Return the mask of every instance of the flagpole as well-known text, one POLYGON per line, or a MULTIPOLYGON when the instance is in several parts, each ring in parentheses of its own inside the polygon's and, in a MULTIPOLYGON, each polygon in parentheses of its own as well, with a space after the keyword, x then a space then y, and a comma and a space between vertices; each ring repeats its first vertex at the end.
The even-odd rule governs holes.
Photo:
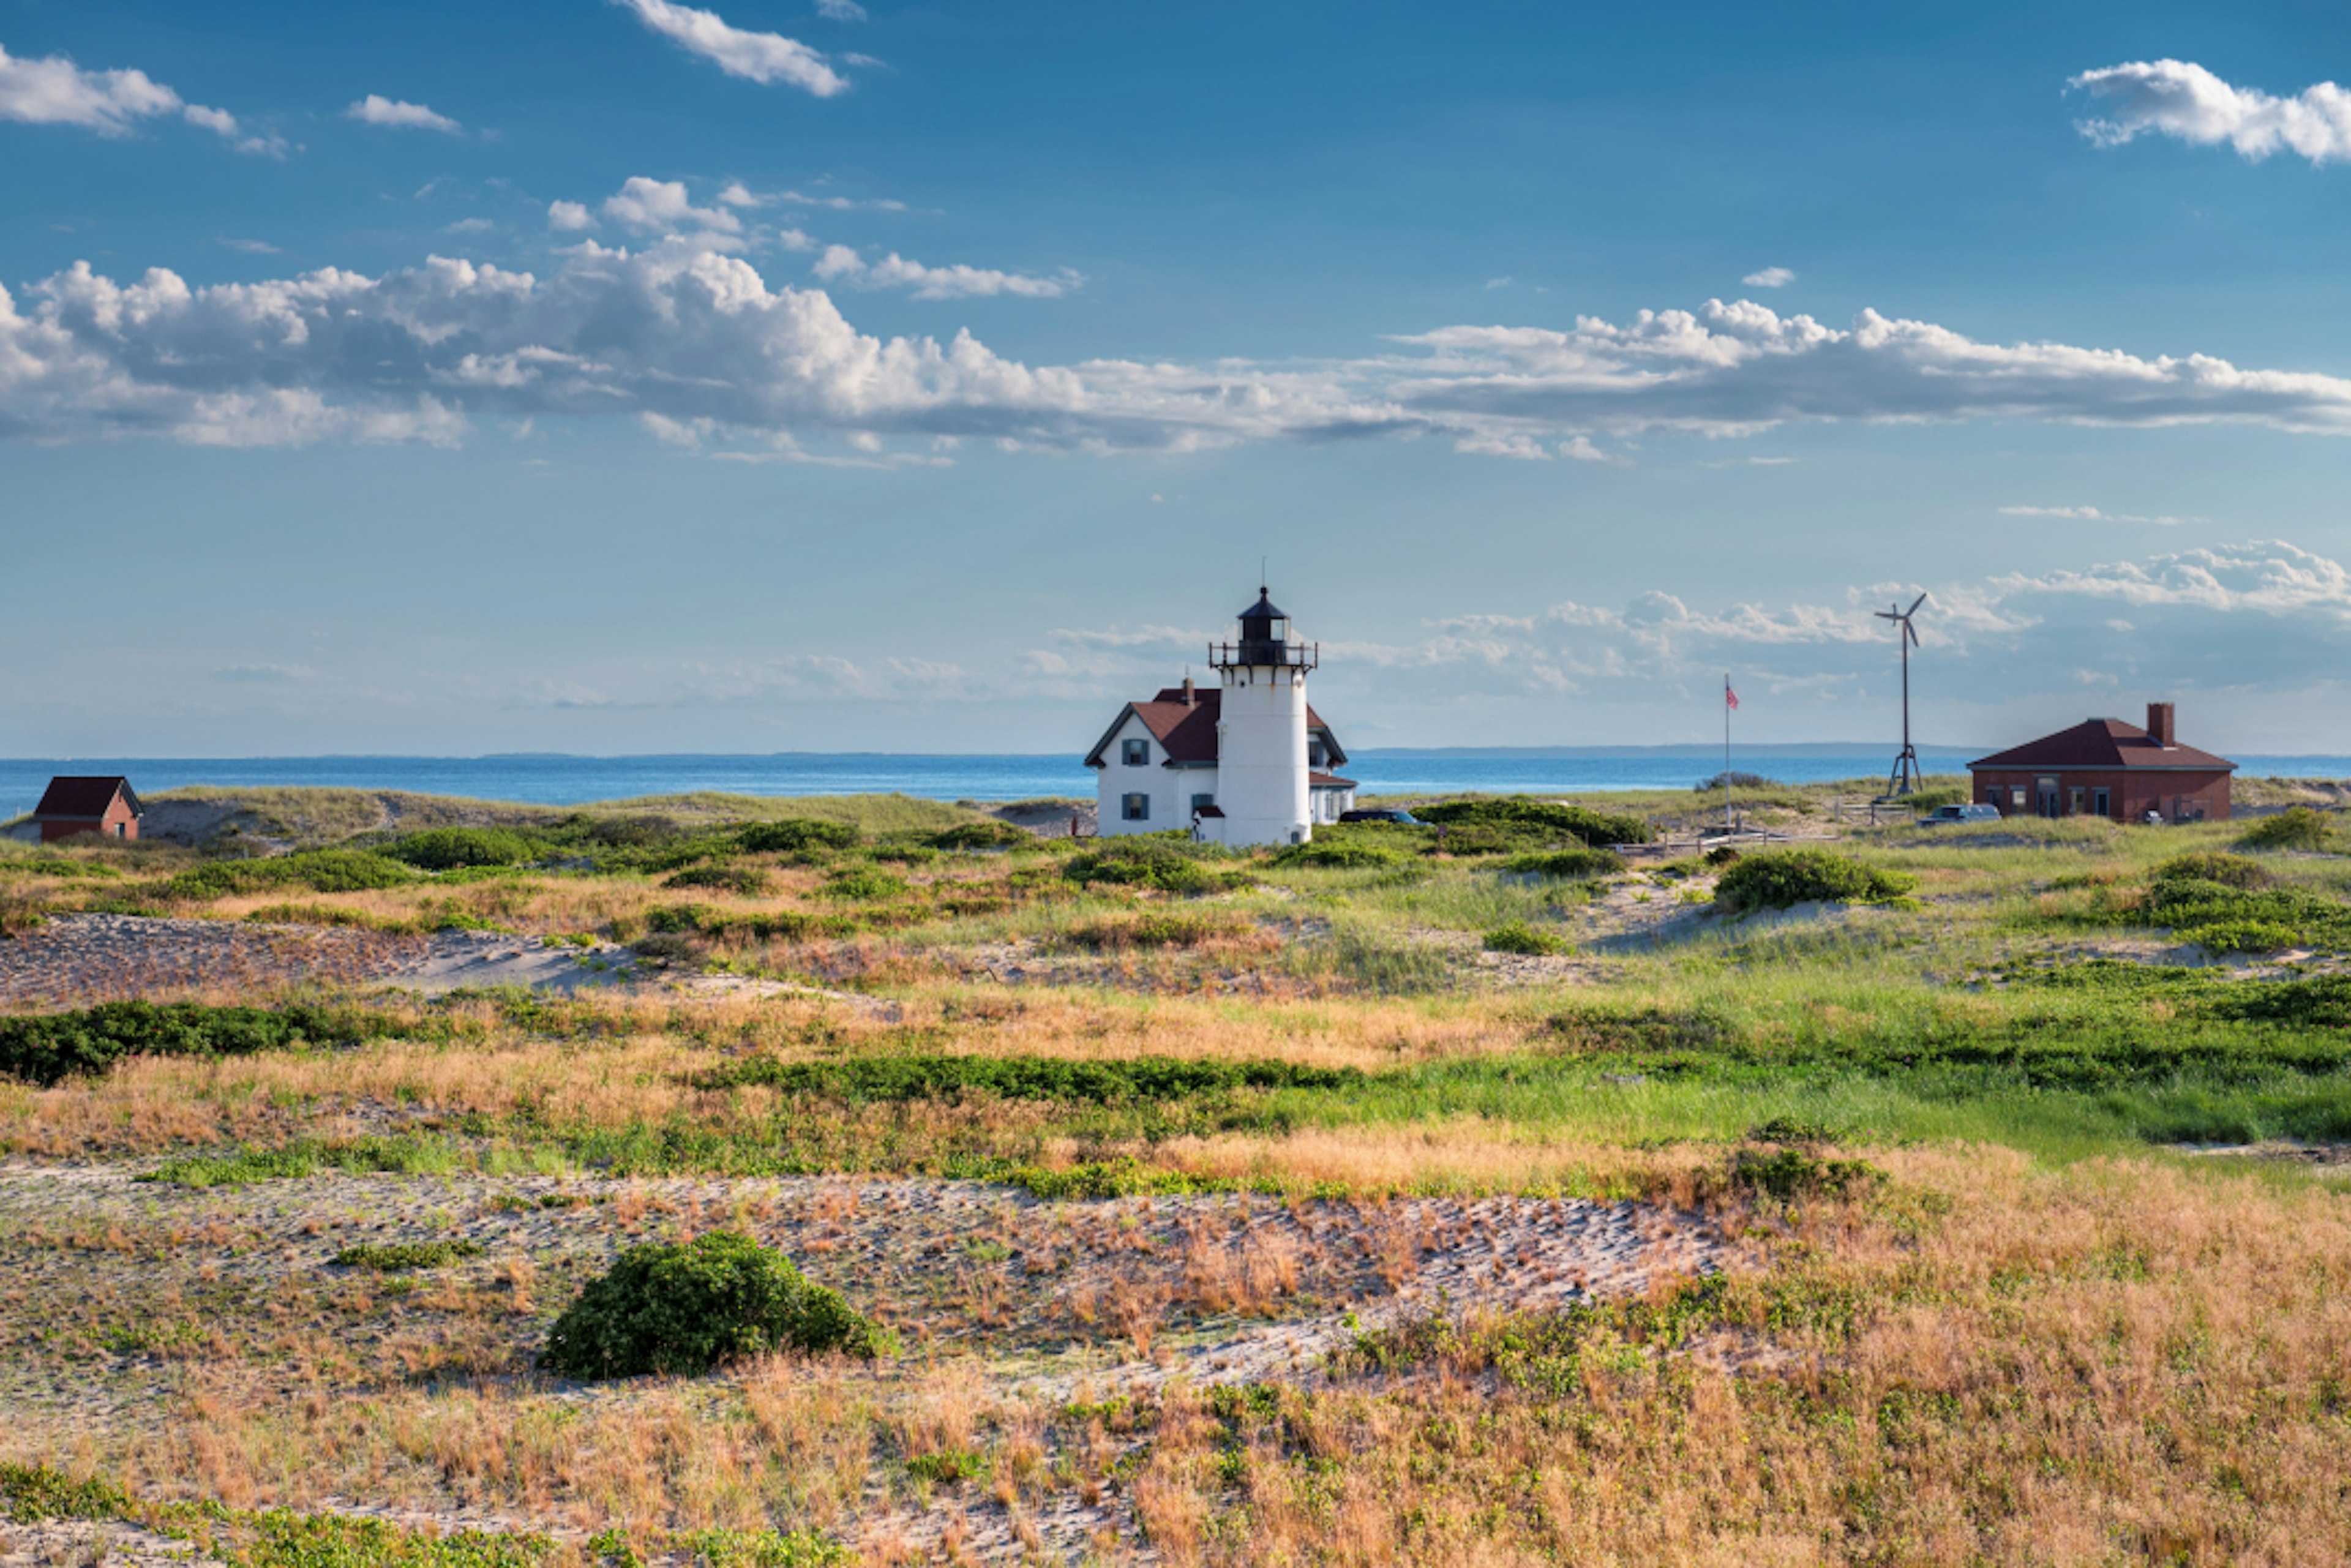
POLYGON ((1725 765, 1723 778, 1725 791, 1725 817, 1726 835, 1732 833, 1731 794, 1733 782, 1730 768, 1730 706, 1731 687, 1729 675, 1726 671, 1724 690, 1725 750, 1725 765))

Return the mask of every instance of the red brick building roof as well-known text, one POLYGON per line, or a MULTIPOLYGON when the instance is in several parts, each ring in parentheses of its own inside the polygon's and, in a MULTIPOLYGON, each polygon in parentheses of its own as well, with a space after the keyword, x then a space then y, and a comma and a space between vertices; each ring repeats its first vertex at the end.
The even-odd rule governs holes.
POLYGON ((34 812, 35 820, 103 820, 120 794, 135 816, 141 807, 125 778, 120 776, 56 776, 51 779, 34 812))
POLYGON ((2099 717, 1970 763, 1970 769, 2059 770, 2104 770, 2138 768, 2233 770, 2236 763, 2184 744, 2163 747, 2145 729, 2117 719, 2099 717))

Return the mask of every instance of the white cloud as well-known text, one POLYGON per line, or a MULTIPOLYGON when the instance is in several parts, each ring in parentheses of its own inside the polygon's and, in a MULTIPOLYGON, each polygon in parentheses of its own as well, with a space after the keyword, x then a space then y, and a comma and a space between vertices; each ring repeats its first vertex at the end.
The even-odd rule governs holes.
POLYGON ((822 54, 797 41, 773 33, 750 32, 731 26, 715 13, 662 0, 613 0, 635 13, 647 26, 717 65, 726 74, 762 84, 789 83, 822 99, 846 91, 850 83, 832 69, 822 54))
POLYGON ((246 254, 262 255, 274 255, 282 254, 280 247, 256 239, 233 238, 223 238, 217 242, 225 246, 246 254))
POLYGON ((350 104, 345 112, 349 118, 380 127, 402 129, 425 129, 450 134, 461 133, 462 128, 458 121, 433 110, 425 105, 389 99, 378 94, 371 94, 350 104))
POLYGON ((444 226, 444 232, 455 234, 465 234, 486 232, 494 228, 495 225, 491 220, 480 217, 471 217, 455 221, 444 226))
POLYGON ((230 112, 184 101, 175 90, 136 69, 82 70, 63 54, 37 59, 11 57, 0 47, 0 119, 27 123, 75 125, 110 138, 129 135, 141 120, 172 114, 231 141, 240 151, 281 158, 287 149, 283 138, 269 135, 246 135, 230 112))
POLYGON ((935 299, 1006 295, 1031 298, 1057 298, 1084 281, 1080 275, 1066 270, 1051 278, 961 266, 933 267, 902 258, 894 251, 880 262, 868 264, 850 246, 836 245, 826 247, 812 269, 816 277, 830 281, 841 281, 861 289, 907 288, 918 298, 935 299))
MULTIPOLYGON (((1733 436, 1792 421, 2027 419, 2138 425, 2225 420, 2328 434, 2351 434, 2351 381, 2302 372, 2245 370, 2199 356, 2157 360, 2056 344, 1987 345, 1934 325, 1864 314, 1848 331, 1750 304, 1640 316, 1622 327, 1587 317, 1568 329, 1462 326, 1418 335, 1382 356, 1272 367, 1234 359, 1196 364, 1102 360, 1036 367, 1001 357, 971 335, 883 339, 857 332, 824 289, 772 285, 745 258, 730 210, 694 205, 682 184, 633 179, 604 209, 615 222, 669 232, 636 252, 580 241, 548 277, 441 258, 373 277, 332 267, 278 280, 195 288, 165 269, 121 283, 78 264, 14 296, 0 287, 0 437, 66 440, 153 434, 186 441, 454 440, 474 417, 639 415, 715 422, 705 444, 771 461, 778 435, 872 441, 984 440, 1006 447, 1180 451, 1252 441, 1437 435, 1464 452, 1606 461, 1615 444, 1649 429, 1733 436)), ((819 262, 828 277, 941 294, 1003 288, 1013 276, 864 260, 845 250, 819 262)), ((586 209, 557 205, 549 223, 578 222, 586 209)))
MULTIPOLYGON (((787 190, 777 193, 771 198, 753 198, 754 202, 768 200, 795 204, 821 207, 829 210, 844 211, 864 210, 895 212, 904 212, 909 209, 904 202, 893 199, 862 199, 839 196, 810 195, 795 190, 787 190)), ((743 188, 738 184, 730 188, 739 191, 743 188)))
POLYGON ((819 15, 826 19, 845 22, 862 22, 869 16, 866 9, 855 0, 816 0, 816 7, 819 15))
POLYGON ((2052 517, 2081 520, 2172 526, 2190 520, 2178 517, 2109 513, 2090 506, 2066 507, 2006 506, 1998 509, 2004 516, 2052 517))
POLYGON ((597 220, 583 204, 559 200, 549 203, 548 218, 549 228, 568 232, 584 231, 597 226, 597 220))
POLYGON ((2108 116, 2077 122, 2079 131, 2102 146, 2119 145, 2150 131, 2203 146, 2229 142, 2244 159, 2259 161, 2284 148, 2317 164, 2351 158, 2351 94, 2331 81, 2321 82, 2291 98, 2278 99, 2258 89, 2235 88, 2201 66, 2169 58, 2148 62, 2134 62, 2086 72, 2071 78, 2068 85, 2102 99, 2108 116))
POLYGON ((1489 291, 1506 287, 1511 285, 1513 278, 1508 275, 1490 278, 1483 285, 1484 289, 1489 291))
POLYGON ((1767 288, 1782 287, 1795 281, 1796 274, 1789 268, 1775 266, 1767 267, 1744 277, 1741 281, 1745 286, 1767 288))
POLYGON ((729 235, 740 234, 742 224, 732 213, 717 207, 703 208, 693 206, 683 182, 659 182, 641 176, 627 179, 621 191, 601 204, 604 216, 642 232, 674 234, 691 228, 729 235))
POLYGON ((140 119, 180 111, 184 105, 176 92, 136 69, 83 71, 63 55, 36 60, 11 57, 0 47, 0 118, 29 123, 75 125, 116 137, 129 134, 140 119))

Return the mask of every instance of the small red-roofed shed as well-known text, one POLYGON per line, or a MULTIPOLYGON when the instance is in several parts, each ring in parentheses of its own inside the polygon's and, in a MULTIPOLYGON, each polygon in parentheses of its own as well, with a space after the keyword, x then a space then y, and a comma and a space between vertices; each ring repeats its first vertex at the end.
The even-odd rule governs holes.
POLYGON ((44 843, 88 833, 122 840, 137 840, 141 807, 127 779, 118 776, 57 776, 51 779, 32 816, 44 843))
POLYGON ((2125 822, 2225 821, 2231 817, 2231 784, 2236 763, 2177 741, 2174 704, 2150 703, 2145 728, 2110 718, 2095 719, 1970 763, 1975 800, 1995 806, 2005 815, 2100 816, 2125 822))

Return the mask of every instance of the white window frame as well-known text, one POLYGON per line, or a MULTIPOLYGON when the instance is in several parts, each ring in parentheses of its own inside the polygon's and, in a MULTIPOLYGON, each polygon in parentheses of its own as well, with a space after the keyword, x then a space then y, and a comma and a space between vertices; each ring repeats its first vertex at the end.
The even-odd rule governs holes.
POLYGON ((1122 741, 1122 761, 1124 766, 1134 767, 1148 766, 1150 761, 1150 742, 1144 738, 1128 738, 1122 741))

